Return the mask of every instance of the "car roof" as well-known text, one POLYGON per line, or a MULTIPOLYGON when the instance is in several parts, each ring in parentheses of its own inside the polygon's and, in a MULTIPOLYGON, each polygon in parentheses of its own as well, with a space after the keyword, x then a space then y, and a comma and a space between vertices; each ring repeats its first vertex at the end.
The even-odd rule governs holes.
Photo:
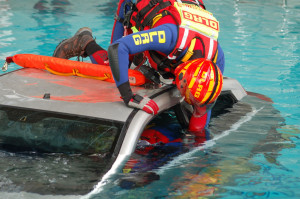
MULTIPOLYGON (((121 98, 118 90, 115 84, 108 82, 74 76, 58 76, 42 70, 31 68, 26 68, 10 72, 0 76, 0 104, 2 105, 25 108, 40 110, 59 113, 68 114, 87 117, 100 118, 125 122, 134 109, 125 106, 121 98)), ((137 92, 139 91, 143 94, 150 96, 160 92, 160 89, 155 90, 151 89, 147 89, 140 87, 132 87, 133 92, 137 92)))
MULTIPOLYGON (((108 82, 74 76, 61 76, 52 74, 43 70, 31 68, 24 68, 0 75, 0 105, 3 105, 54 112, 74 115, 120 121, 125 122, 134 109, 129 107, 125 106, 121 98, 118 90, 115 84, 108 82)), ((224 77, 224 82, 222 92, 231 92, 237 102, 245 96, 245 91, 235 79, 224 77)), ((156 89, 141 87, 136 87, 132 86, 132 90, 142 95, 146 95, 153 98, 170 89, 171 86, 164 86, 156 89)), ((182 99, 176 88, 171 97, 175 97, 176 104, 182 99)), ((163 97, 160 101, 164 102, 163 97)), ((162 102, 156 102, 160 104, 162 102)))

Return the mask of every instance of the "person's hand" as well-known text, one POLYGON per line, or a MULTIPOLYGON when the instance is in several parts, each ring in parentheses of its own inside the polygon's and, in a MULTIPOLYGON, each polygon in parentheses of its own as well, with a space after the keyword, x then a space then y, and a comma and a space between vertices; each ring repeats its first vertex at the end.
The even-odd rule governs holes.
POLYGON ((128 106, 131 107, 140 109, 150 114, 156 115, 158 112, 159 108, 155 101, 151 99, 146 96, 143 97, 139 95, 135 94, 136 95, 133 95, 128 103, 128 106))

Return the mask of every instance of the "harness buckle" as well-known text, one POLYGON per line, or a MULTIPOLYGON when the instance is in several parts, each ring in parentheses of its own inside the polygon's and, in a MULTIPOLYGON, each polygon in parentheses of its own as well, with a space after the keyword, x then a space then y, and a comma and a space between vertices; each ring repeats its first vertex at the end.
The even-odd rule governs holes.
POLYGON ((131 16, 133 12, 134 11, 128 11, 124 16, 123 25, 128 28, 132 27, 131 26, 130 21, 131 16))
POLYGON ((160 81, 160 77, 159 73, 152 68, 148 66, 144 65, 142 65, 141 67, 140 65, 139 71, 148 79, 152 81, 157 84, 158 84, 162 83, 160 81))
POLYGON ((175 50, 177 51, 174 52, 174 54, 177 58, 183 51, 184 50, 179 48, 175 50))
POLYGON ((123 12, 124 18, 123 22, 122 22, 125 27, 129 28, 131 27, 130 20, 131 16, 135 9, 135 4, 131 2, 126 2, 124 6, 123 12), (128 11, 127 9, 128 7, 128 11))

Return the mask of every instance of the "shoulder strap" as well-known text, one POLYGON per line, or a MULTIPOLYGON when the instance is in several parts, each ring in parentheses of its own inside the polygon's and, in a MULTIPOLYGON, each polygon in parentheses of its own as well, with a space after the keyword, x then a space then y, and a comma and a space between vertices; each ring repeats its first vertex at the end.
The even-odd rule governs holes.
POLYGON ((136 24, 136 28, 139 30, 143 30, 144 28, 150 24, 150 23, 160 10, 162 10, 172 5, 173 4, 169 1, 157 0, 151 0, 147 6, 146 6, 141 10, 140 10, 136 16, 137 17, 133 17, 133 21, 134 20, 136 24))

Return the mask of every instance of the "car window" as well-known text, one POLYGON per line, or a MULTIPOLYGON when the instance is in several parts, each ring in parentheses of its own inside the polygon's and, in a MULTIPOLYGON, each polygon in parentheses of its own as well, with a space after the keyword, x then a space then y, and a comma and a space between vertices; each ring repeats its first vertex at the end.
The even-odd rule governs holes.
POLYGON ((2 148, 21 151, 26 150, 42 152, 61 153, 79 153, 90 154, 94 153, 105 154, 109 153, 113 150, 115 142, 119 135, 124 123, 115 121, 67 115, 56 113, 26 109, 0 106, 0 147, 2 148))

